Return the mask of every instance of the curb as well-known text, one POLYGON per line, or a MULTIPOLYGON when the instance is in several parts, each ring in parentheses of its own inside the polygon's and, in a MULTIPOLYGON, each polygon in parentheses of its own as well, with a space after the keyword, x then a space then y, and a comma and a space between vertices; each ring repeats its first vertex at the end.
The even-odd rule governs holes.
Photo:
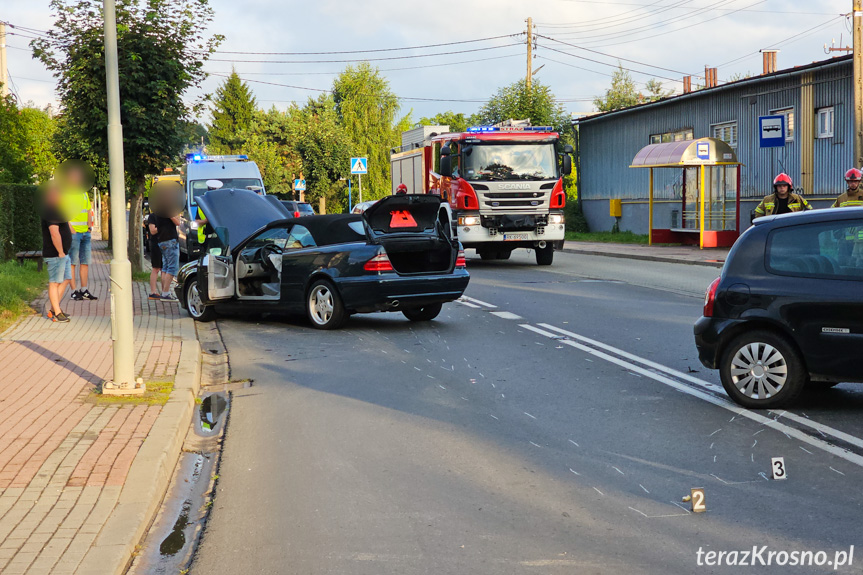
POLYGON ((195 336, 194 324, 192 318, 181 318, 182 340, 180 358, 173 390, 133 462, 115 508, 76 571, 76 575, 121 575, 126 572, 138 544, 142 541, 155 517, 168 488, 196 407, 195 400, 200 389, 201 369, 201 347, 195 336))
POLYGON ((637 260, 688 265, 694 265, 706 267, 722 268, 725 262, 715 262, 691 260, 685 260, 668 257, 637 254, 613 253, 590 250, 573 249, 564 247, 562 251, 566 253, 610 257, 625 259, 633 259, 637 260))

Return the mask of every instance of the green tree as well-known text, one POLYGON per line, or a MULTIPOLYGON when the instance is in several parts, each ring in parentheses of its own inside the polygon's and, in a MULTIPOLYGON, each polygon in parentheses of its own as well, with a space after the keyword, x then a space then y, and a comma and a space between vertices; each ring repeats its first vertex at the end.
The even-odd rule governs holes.
MULTIPOLYGON (((124 152, 127 181, 132 182, 129 222, 139 222, 147 174, 159 173, 179 155, 186 143, 183 123, 202 107, 200 101, 190 104, 183 98, 189 88, 199 85, 205 76, 203 65, 221 41, 221 36, 207 36, 204 31, 213 18, 213 10, 207 0, 117 0, 117 20, 121 113, 124 135, 124 152)), ((47 37, 32 41, 34 54, 58 79, 58 89, 64 120, 61 127, 75 136, 61 135, 70 143, 83 148, 87 155, 97 156, 104 161, 107 157, 107 106, 101 1, 95 0, 50 0, 55 22, 47 37)), ((133 224, 128 237, 128 248, 133 270, 138 271, 142 236, 133 224)))
POLYGON ((212 122, 209 128, 209 133, 212 150, 218 153, 229 154, 244 153, 243 148, 257 111, 255 98, 247 84, 241 80, 236 72, 232 71, 230 75, 216 90, 213 104, 212 117, 212 122))
POLYGON ((27 160, 26 132, 25 127, 21 120, 19 110, 13 97, 0 98, 0 183, 30 183, 34 174, 33 169, 27 160))
POLYGON ((290 109, 288 113, 282 113, 274 107, 267 112, 256 110, 249 129, 244 134, 246 141, 243 150, 259 167, 268 193, 278 194, 288 198, 292 198, 292 185, 294 177, 299 175, 303 164, 294 146, 294 141, 296 134, 295 122, 290 109))
POLYGON ((618 69, 613 73, 611 87, 605 91, 604 96, 595 98, 593 103, 599 112, 607 112, 661 99, 671 95, 674 91, 665 89, 660 81, 654 78, 645 83, 646 94, 637 90, 636 85, 629 72, 619 65, 618 69))
POLYGON ((47 180, 52 174, 53 170, 58 163, 54 153, 54 137, 57 127, 57 122, 47 110, 41 110, 30 105, 20 110, 19 118, 23 128, 25 156, 35 178, 40 181, 47 180))
POLYGON ((563 108, 556 100, 549 87, 534 79, 529 90, 524 80, 520 80, 502 88, 471 118, 470 124, 495 124, 511 119, 519 120, 530 119, 533 126, 550 125, 566 137, 571 131, 569 118, 563 108))
MULTIPOLYGON (((397 118, 399 110, 398 98, 391 90, 387 81, 377 69, 364 62, 356 66, 348 66, 333 82, 333 101, 340 125, 349 139, 351 156, 364 156, 368 158, 369 175, 363 176, 364 188, 364 199, 380 198, 390 193, 391 188, 390 179, 389 150, 400 144, 400 133, 411 126, 409 117, 397 118)), ((341 173, 346 175, 348 168, 347 161, 341 173)))
POLYGON ((440 112, 434 116, 421 118, 417 124, 417 127, 421 126, 440 125, 448 125, 451 132, 462 132, 466 130, 469 125, 467 117, 462 113, 456 113, 452 111, 440 112))

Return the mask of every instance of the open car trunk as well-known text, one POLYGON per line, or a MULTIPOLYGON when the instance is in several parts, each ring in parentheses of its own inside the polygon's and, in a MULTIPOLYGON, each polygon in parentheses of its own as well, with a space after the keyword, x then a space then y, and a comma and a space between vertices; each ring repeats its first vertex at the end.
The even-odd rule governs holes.
POLYGON ((440 221, 441 206, 440 197, 428 195, 397 195, 387 197, 377 202, 362 214, 369 230, 372 242, 383 246, 395 271, 402 274, 445 273, 453 269, 458 248, 458 242, 451 239, 449 232, 449 223, 440 221))

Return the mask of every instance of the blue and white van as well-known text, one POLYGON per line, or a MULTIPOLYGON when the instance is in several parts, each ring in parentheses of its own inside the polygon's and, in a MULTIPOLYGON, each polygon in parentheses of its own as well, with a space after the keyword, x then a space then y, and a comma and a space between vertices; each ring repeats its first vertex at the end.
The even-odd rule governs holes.
POLYGON ((179 228, 179 240, 181 255, 184 259, 194 259, 200 254, 202 246, 198 238, 198 230, 195 220, 200 218, 196 201, 196 197, 215 187, 252 190, 264 195, 266 194, 261 174, 255 162, 249 160, 247 155, 219 155, 187 154, 184 169, 184 182, 186 201, 179 228))

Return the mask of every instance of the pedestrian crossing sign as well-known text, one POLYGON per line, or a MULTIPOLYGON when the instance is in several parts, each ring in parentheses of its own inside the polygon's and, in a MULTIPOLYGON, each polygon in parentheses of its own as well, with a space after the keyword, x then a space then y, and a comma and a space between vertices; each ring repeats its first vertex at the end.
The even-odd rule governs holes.
POLYGON ((368 173, 368 163, 366 157, 355 157, 351 159, 351 174, 359 174, 364 175, 368 173))

